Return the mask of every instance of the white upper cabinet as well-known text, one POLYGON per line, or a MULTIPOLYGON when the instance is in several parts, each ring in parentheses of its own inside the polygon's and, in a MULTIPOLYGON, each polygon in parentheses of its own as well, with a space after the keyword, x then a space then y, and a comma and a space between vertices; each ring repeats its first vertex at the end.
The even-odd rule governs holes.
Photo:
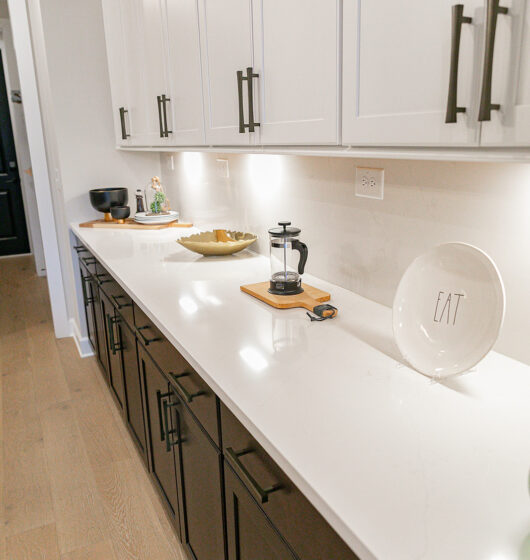
POLYGON ((166 16, 169 57, 168 70, 169 89, 171 98, 169 105, 170 113, 168 126, 172 132, 168 135, 170 143, 176 145, 199 145, 204 144, 204 128, 199 31, 198 8, 198 0, 166 0, 167 11, 166 16))
POLYGON ((204 143, 203 128, 202 95, 197 0, 103 0, 104 19, 115 126, 117 141, 120 145, 146 146, 199 145, 204 143))
POLYGON ((487 13, 491 25, 486 27, 486 45, 492 48, 491 53, 485 52, 482 91, 482 103, 486 109, 482 119, 481 146, 530 146, 530 4, 524 0, 506 0, 500 2, 500 8, 507 8, 507 13, 495 12, 492 0, 487 3, 490 7, 487 13), (487 111, 488 101, 491 105, 500 107, 487 111), (493 34, 491 23, 496 19, 496 28, 493 34), (487 58, 489 53, 492 63, 490 67, 487 58), (487 71, 491 68, 491 73, 487 71))
POLYGON ((141 45, 133 40, 138 38, 138 22, 136 10, 128 9, 128 3, 124 0, 103 0, 103 9, 107 50, 107 56, 110 80, 113 115, 117 145, 136 145, 141 144, 140 138, 143 134, 146 122, 146 106, 143 85, 137 76, 139 66, 143 57, 141 45))
POLYGON ((246 69, 254 66, 252 32, 252 0, 200 0, 199 6, 200 20, 202 64, 204 83, 205 129, 206 143, 213 145, 247 145, 255 142, 255 134, 240 126, 244 118, 248 119, 247 84, 242 79, 243 73, 246 77, 246 69), (237 71, 242 73, 238 81, 237 71))
POLYGON ((143 63, 138 70, 138 78, 144 82, 146 96, 147 126, 144 132, 143 143, 147 145, 163 145, 168 143, 169 132, 170 128, 168 117, 171 96, 169 90, 167 73, 168 57, 165 39, 164 26, 165 14, 162 7, 165 0, 128 0, 128 4, 132 7, 136 4, 139 21, 139 40, 142 45, 143 63))
POLYGON ((453 16, 454 0, 344 0, 343 17, 343 115, 342 144, 355 146, 380 145, 448 146, 461 145, 477 145, 479 138, 478 112, 479 80, 484 13, 482 0, 464 0, 463 5, 463 20, 453 16), (450 88, 453 93, 452 104, 460 109, 454 122, 446 122, 450 88), (453 58, 453 80, 450 76, 452 54, 453 58))
POLYGON ((340 0, 253 0, 254 26, 254 72, 260 76, 255 79, 255 88, 258 92, 255 119, 260 122, 259 133, 259 144, 293 144, 298 145, 309 144, 322 145, 339 143, 339 130, 338 113, 339 56, 340 0))

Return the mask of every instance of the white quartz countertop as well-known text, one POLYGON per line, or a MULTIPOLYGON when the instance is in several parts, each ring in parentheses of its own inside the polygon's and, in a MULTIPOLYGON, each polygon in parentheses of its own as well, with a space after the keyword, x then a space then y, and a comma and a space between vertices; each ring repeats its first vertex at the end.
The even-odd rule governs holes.
POLYGON ((437 383, 405 366, 393 341, 390 309, 331 284, 304 274, 304 281, 330 292, 340 314, 333 320, 311 323, 303 309, 276 310, 240 291, 239 285, 268 280, 269 260, 248 250, 230 257, 205 258, 186 250, 174 241, 180 236, 198 231, 170 229, 157 231, 84 229, 72 224, 72 230, 80 238, 256 438, 361 559, 390 560, 530 560, 530 367, 492 351, 471 373, 437 383))

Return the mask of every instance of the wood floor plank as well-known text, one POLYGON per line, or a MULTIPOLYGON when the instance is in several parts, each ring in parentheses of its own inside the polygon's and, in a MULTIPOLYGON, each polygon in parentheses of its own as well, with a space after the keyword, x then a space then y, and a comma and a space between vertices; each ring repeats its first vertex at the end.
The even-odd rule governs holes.
POLYGON ((61 560, 116 560, 111 542, 107 541, 72 551, 72 552, 61 555, 61 560))
POLYGON ((50 524, 6 538, 6 560, 60 560, 59 552, 57 544, 57 537, 54 524, 50 524))
POLYGON ((166 560, 184 560, 185 556, 121 417, 103 380, 95 358, 80 359, 72 339, 55 340, 48 299, 46 280, 36 276, 32 257, 0 260, 0 560, 50 559, 75 560, 166 560))
POLYGON ((42 411, 51 406, 70 399, 70 394, 62 365, 53 331, 49 323, 39 323, 39 324, 27 327, 29 342, 29 353, 32 370, 32 381, 33 389, 38 396, 35 403, 37 411, 42 411))
POLYGON ((110 464, 94 471, 99 491, 102 497, 106 515, 109 522, 109 529, 117 559, 140 560, 148 558, 155 558, 159 560, 176 560, 184 557, 180 555, 181 551, 176 549, 163 537, 163 533, 153 508, 146 498, 141 485, 139 485, 134 471, 134 461, 129 460, 110 464))
MULTIPOLYGON (((3 487, 4 525, 6 536, 52 523, 54 518, 50 487, 47 471, 42 432, 39 418, 33 409, 30 400, 28 404, 17 408, 13 408, 4 404, 3 473, 3 487)), ((1 376, 4 383, 12 376, 1 376)))

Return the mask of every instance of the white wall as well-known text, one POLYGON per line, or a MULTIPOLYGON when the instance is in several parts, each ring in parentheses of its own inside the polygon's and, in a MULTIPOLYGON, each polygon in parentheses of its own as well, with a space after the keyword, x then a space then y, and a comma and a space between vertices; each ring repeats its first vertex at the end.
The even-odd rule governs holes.
POLYGON ((441 242, 464 241, 475 245, 486 251, 496 261, 505 282, 507 298, 506 320, 496 349, 530 364, 530 347, 528 340, 530 305, 530 164, 490 164, 307 157, 264 155, 223 155, 195 153, 174 154, 175 171, 169 169, 169 155, 161 154, 163 180, 174 208, 180 210, 183 219, 192 220, 199 226, 216 226, 255 232, 261 237, 255 249, 268 255, 268 228, 285 219, 302 228, 303 239, 309 246, 308 272, 387 305, 391 305, 399 281, 408 264, 418 255, 441 242), (354 165, 385 167, 385 199, 381 201, 354 197, 354 165), (229 159, 230 179, 219 178, 216 157, 229 159))
POLYGON ((110 91, 105 46, 101 2, 97 0, 28 0, 46 140, 55 209, 63 275, 67 299, 68 312, 81 332, 85 332, 84 322, 80 320, 79 303, 75 286, 75 275, 68 233, 68 224, 99 217, 89 204, 88 190, 97 186, 127 186, 130 190, 130 201, 136 187, 146 183, 149 178, 160 171, 158 153, 139 154, 120 152, 115 149, 110 91))

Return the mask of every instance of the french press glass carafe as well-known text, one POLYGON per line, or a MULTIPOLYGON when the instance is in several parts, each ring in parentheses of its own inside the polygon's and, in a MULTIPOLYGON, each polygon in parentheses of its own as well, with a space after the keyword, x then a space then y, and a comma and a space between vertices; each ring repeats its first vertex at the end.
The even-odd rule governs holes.
POLYGON ((289 227, 291 223, 286 221, 277 223, 281 227, 269 229, 270 241, 270 254, 271 272, 269 292, 273 294, 282 295, 300 294, 303 290, 301 283, 301 275, 303 274, 308 255, 308 250, 306 245, 300 241, 298 237, 301 231, 299 228, 289 227))

